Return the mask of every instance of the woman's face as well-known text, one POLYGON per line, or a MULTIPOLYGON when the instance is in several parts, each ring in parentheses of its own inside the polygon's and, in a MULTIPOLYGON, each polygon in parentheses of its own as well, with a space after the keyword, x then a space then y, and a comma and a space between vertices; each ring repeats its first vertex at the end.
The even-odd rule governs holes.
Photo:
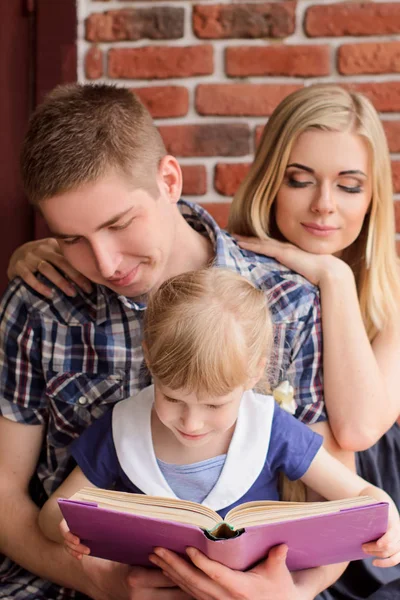
POLYGON ((275 214, 277 227, 284 238, 304 250, 315 254, 333 254, 338 255, 355 241, 360 232, 370 204, 372 192, 371 169, 367 143, 358 135, 345 132, 331 132, 311 130, 301 134, 293 146, 283 180, 275 201, 275 214))

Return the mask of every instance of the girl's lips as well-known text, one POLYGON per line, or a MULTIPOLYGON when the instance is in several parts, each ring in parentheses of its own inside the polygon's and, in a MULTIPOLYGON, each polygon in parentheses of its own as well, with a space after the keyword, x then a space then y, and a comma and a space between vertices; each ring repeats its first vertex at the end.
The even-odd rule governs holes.
POLYGON ((180 430, 177 431, 185 438, 195 440, 200 439, 206 436, 208 434, 206 433, 198 435, 193 435, 187 434, 183 432, 180 430))

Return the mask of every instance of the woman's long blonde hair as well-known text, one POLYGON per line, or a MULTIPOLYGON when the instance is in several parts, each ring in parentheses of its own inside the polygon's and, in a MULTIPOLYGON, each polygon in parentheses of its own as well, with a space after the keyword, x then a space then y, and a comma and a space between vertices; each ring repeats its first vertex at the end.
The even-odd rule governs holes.
POLYGON ((381 330, 398 308, 400 296, 400 279, 396 252, 392 179, 390 159, 386 138, 378 114, 370 102, 363 95, 330 85, 314 85, 297 91, 286 97, 277 107, 265 127, 252 167, 233 199, 229 222, 229 230, 240 235, 255 236, 263 239, 277 235, 273 206, 278 191, 282 183, 292 147, 299 135, 305 131, 312 129, 355 133, 366 139, 370 152, 372 183, 372 195, 370 208, 365 218, 361 232, 351 246, 344 250, 342 257, 351 267, 355 275, 362 317, 370 340, 381 330))

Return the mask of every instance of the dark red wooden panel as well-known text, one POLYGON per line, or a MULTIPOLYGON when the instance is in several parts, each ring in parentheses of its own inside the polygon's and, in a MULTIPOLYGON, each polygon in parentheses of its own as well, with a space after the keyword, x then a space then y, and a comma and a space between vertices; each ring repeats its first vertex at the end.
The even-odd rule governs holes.
POLYGON ((33 27, 33 16, 27 12, 24 0, 0 1, 0 129, 1 133, 0 156, 0 292, 3 292, 7 284, 6 269, 10 255, 15 248, 25 241, 32 238, 33 232, 32 211, 25 198, 20 184, 19 163, 20 146, 26 129, 32 102, 32 79, 30 70, 32 57, 33 27))

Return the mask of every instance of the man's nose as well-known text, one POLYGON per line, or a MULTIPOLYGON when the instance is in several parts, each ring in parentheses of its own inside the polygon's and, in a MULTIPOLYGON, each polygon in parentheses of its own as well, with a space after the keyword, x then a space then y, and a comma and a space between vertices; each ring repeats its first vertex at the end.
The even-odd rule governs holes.
POLYGON ((110 279, 114 275, 118 268, 120 261, 118 254, 112 244, 107 242, 104 238, 91 243, 93 255, 98 269, 104 279, 110 279))

